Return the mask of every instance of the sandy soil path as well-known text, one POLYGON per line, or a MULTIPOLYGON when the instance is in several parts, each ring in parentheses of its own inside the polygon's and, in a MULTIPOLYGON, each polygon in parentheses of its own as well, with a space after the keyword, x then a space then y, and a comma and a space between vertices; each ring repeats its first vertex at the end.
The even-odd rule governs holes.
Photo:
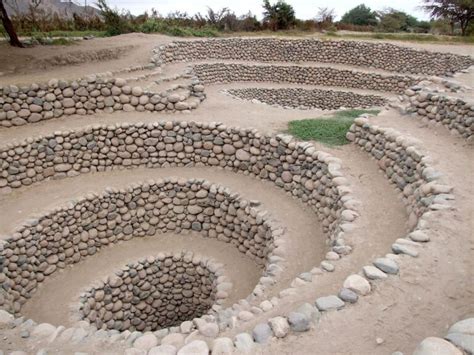
POLYGON ((148 35, 136 33, 116 37, 98 38, 88 41, 80 41, 76 44, 69 46, 39 46, 23 49, 13 48, 4 43, 0 43, 0 72, 4 75, 0 75, 0 85, 11 84, 30 84, 34 82, 48 82, 51 78, 64 79, 78 79, 90 74, 121 70, 128 67, 149 65, 153 48, 173 40, 173 38, 160 35, 148 35))
MULTIPOLYGON (((450 325, 457 321, 474 315, 474 306, 472 302, 474 295, 474 263, 472 257, 474 246, 473 229, 474 204, 472 203, 473 189, 471 182, 474 177, 474 150, 459 138, 451 136, 444 127, 434 128, 425 127, 418 119, 400 116, 394 112, 389 112, 371 120, 381 126, 392 127, 420 140, 421 144, 435 161, 434 166, 444 174, 444 179, 455 187, 456 204, 454 211, 437 213, 431 221, 433 228, 432 242, 428 243, 419 257, 415 259, 407 257, 401 259, 401 272, 400 277, 391 278, 376 288, 374 293, 360 301, 358 305, 326 316, 314 331, 300 336, 293 336, 287 341, 273 343, 262 352, 265 354, 293 354, 296 348, 299 354, 386 354, 396 351, 411 353, 424 338, 430 336, 444 337, 450 325), (385 339, 381 346, 376 343, 376 337, 385 339), (330 336, 337 333, 337 337, 330 336)), ((372 227, 376 224, 372 221, 372 227)))

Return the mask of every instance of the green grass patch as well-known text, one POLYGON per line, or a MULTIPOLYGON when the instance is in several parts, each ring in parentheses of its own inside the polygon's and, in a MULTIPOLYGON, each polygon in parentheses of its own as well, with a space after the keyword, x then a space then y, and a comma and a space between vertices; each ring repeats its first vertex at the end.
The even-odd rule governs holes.
POLYGON ((474 36, 454 36, 438 35, 426 34, 404 33, 379 33, 375 32, 353 33, 348 33, 328 32, 325 36, 332 37, 354 39, 363 39, 386 40, 418 42, 448 43, 461 43, 474 44, 474 36))
POLYGON ((97 37, 105 37, 107 32, 103 31, 63 31, 57 30, 59 31, 39 32, 20 32, 19 34, 20 36, 31 37, 39 36, 46 37, 61 37, 65 38, 78 37, 92 36, 97 37))
MULTIPOLYGON (((77 43, 77 40, 73 38, 57 37, 51 38, 53 37, 47 37, 42 34, 37 34, 34 36, 32 36, 29 42, 33 45, 43 45, 47 46, 51 45, 60 46, 68 46, 73 45, 77 43)), ((26 44, 29 41, 25 41, 26 44)))
POLYGON ((350 142, 346 138, 346 134, 349 130, 355 118, 356 118, 365 113, 377 115, 381 111, 377 110, 343 110, 335 113, 331 116, 327 118, 313 119, 309 119, 290 121, 288 125, 288 132, 299 139, 307 141, 314 140, 332 146, 337 146, 346 144, 350 142))
POLYGON ((174 27, 169 27, 164 29, 161 33, 166 34, 171 36, 182 37, 216 37, 219 35, 217 31, 216 30, 203 28, 204 29, 197 29, 182 27, 172 26, 174 27))

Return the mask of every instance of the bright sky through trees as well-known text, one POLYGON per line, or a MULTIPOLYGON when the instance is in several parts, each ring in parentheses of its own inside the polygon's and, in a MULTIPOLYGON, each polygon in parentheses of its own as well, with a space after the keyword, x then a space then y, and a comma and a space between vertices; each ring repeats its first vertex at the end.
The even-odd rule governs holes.
MULTIPOLYGON (((110 5, 130 10, 134 14, 139 14, 154 7, 161 15, 166 15, 170 12, 177 11, 185 11, 189 14, 194 14, 198 12, 205 13, 208 6, 216 10, 224 7, 228 7, 238 15, 244 14, 250 10, 260 19, 262 15, 261 1, 257 0, 241 0, 237 1, 227 0, 125 0, 108 0, 110 5)), ((428 20, 428 15, 418 8, 421 4, 421 1, 415 0, 399 0, 395 1, 383 0, 333 0, 329 1, 321 0, 287 0, 295 9, 297 18, 304 19, 310 19, 316 16, 318 7, 330 7, 335 9, 337 14, 337 20, 347 11, 361 3, 365 4, 374 10, 382 10, 388 7, 393 7, 413 15, 418 18, 428 20)))

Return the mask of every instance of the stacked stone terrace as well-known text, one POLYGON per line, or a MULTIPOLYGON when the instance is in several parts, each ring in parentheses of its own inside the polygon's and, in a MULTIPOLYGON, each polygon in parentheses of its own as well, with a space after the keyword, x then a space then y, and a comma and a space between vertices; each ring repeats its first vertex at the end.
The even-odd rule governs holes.
POLYGON ((293 40, 287 39, 263 38, 233 38, 229 39, 214 39, 188 42, 182 41, 176 41, 168 45, 155 57, 156 61, 170 62, 183 61, 192 61, 216 59, 223 60, 237 60, 261 62, 318 62, 343 64, 373 68, 402 73, 433 75, 444 75, 451 74, 474 65, 474 59, 469 56, 463 56, 452 54, 416 50, 387 43, 376 43, 352 41, 331 41, 312 39, 293 40))
MULTIPOLYGON (((98 340, 125 349, 126 355, 152 355, 161 354, 198 355, 258 352, 256 345, 309 331, 341 309, 356 306, 360 298, 367 296, 385 280, 397 280, 407 258, 418 258, 432 239, 431 217, 443 218, 454 200, 453 187, 446 184, 426 153, 399 132, 372 124, 369 119, 357 118, 346 138, 373 158, 386 177, 400 193, 408 214, 408 232, 388 246, 385 256, 380 254, 360 269, 343 276, 332 293, 302 302, 300 290, 317 290, 316 276, 335 272, 335 263, 359 247, 351 238, 361 213, 340 160, 315 148, 314 144, 298 142, 286 134, 264 135, 255 130, 230 127, 220 123, 172 122, 96 125, 68 131, 59 131, 0 146, 0 193, 11 194, 34 187, 44 181, 121 169, 209 167, 268 181, 313 211, 325 234, 328 251, 322 264, 295 276, 290 285, 271 298, 264 291, 279 282, 280 271, 293 260, 285 260, 286 230, 254 201, 241 198, 238 192, 202 179, 164 178, 88 195, 26 221, 0 244, 0 325, 13 330, 30 329, 33 341, 59 348, 70 341, 84 344, 98 340), (41 284, 56 273, 97 254, 106 246, 163 233, 198 234, 231 246, 256 263, 263 272, 252 293, 229 308, 220 306, 235 286, 226 282, 225 269, 206 257, 185 252, 169 254, 150 252, 150 256, 127 264, 103 280, 97 280, 79 296, 76 314, 80 320, 67 329, 20 318, 23 305, 34 296, 41 284)), ((471 57, 420 51, 388 44, 361 42, 241 38, 194 41, 177 41, 158 49, 153 62, 164 67, 179 61, 256 61, 268 64, 230 63, 199 63, 192 66, 193 83, 174 92, 150 93, 119 78, 104 79, 93 76, 74 82, 52 80, 48 84, 0 87, 0 126, 19 126, 59 117, 121 111, 151 111, 188 112, 205 99, 205 85, 240 82, 268 82, 345 87, 407 95, 411 111, 441 123, 469 139, 473 129, 473 107, 468 103, 413 89, 422 78, 411 74, 448 75, 474 64, 471 57), (286 64, 318 62, 367 67, 402 73, 375 73, 322 66, 286 64)), ((245 88, 226 91, 237 97, 283 107, 328 109, 383 106, 389 101, 384 97, 340 91, 302 88, 245 88)), ((464 348, 458 336, 450 342, 464 348)))

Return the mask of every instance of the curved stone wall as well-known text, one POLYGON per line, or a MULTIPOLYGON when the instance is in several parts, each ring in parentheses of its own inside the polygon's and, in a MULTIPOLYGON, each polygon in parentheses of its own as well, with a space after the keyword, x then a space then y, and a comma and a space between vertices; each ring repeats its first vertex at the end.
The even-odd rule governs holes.
POLYGON ((327 62, 369 67, 404 73, 435 75, 451 74, 474 65, 474 59, 469 56, 463 56, 447 53, 423 51, 386 43, 361 42, 355 41, 337 41, 310 39, 301 39, 295 40, 271 38, 231 38, 227 39, 215 39, 191 41, 176 41, 155 50, 154 62, 159 64, 180 61, 192 61, 213 59, 222 60, 239 60, 263 62, 327 62))
POLYGON ((385 75, 338 69, 327 67, 310 67, 290 65, 286 66, 282 65, 257 65, 213 63, 215 64, 199 64, 194 66, 195 75, 205 84, 241 82, 268 82, 331 86, 340 87, 392 92, 401 94, 409 87, 418 83, 419 79, 407 76, 397 75, 385 75))
POLYGON ((346 181, 339 170, 339 163, 327 153, 317 151, 310 143, 298 143, 290 136, 285 135, 269 136, 261 135, 256 130, 231 128, 221 124, 185 122, 158 122, 150 124, 137 124, 97 125, 73 132, 59 132, 17 144, 0 147, 0 189, 4 192, 50 178, 71 177, 80 174, 122 168, 147 167, 152 168, 172 166, 184 167, 189 166, 208 166, 219 167, 246 174, 270 181, 307 203, 318 215, 325 231, 332 235, 337 235, 338 226, 343 218, 341 213, 345 208, 341 197, 347 193, 345 189, 346 181))
POLYGON ((421 216, 436 204, 445 204, 449 194, 452 188, 438 182, 440 175, 429 164, 430 159, 412 145, 407 144, 399 133, 391 129, 381 128, 377 126, 368 124, 367 120, 358 117, 351 127, 347 137, 374 157, 378 162, 379 167, 383 170, 389 179, 403 194, 409 216, 410 228, 414 227, 421 216))
POLYGON ((181 111, 195 109, 205 97, 204 88, 195 78, 190 85, 160 93, 146 92, 139 86, 132 87, 128 86, 126 80, 117 78, 101 78, 93 75, 76 81, 66 81, 53 79, 46 83, 20 87, 13 85, 0 87, 0 126, 7 127, 23 125, 74 114, 81 115, 91 115, 98 112, 131 111, 181 111))
POLYGON ((225 90, 225 92, 234 97, 245 100, 256 101, 270 105, 280 106, 288 108, 303 109, 311 109, 316 108, 326 110, 333 110, 343 108, 368 108, 376 106, 384 106, 389 101, 377 95, 362 95, 349 92, 329 90, 310 89, 298 88, 280 88, 276 89, 270 88, 246 88, 244 89, 233 89, 225 90))
MULTIPOLYGON (((417 257, 423 250, 423 243, 429 242, 431 231, 429 222, 431 211, 437 211, 448 208, 453 197, 451 187, 441 183, 440 175, 430 164, 430 159, 414 146, 410 139, 393 130, 374 126, 367 119, 357 118, 347 137, 376 159, 388 178, 402 191, 406 205, 410 214, 410 231, 405 238, 398 238, 392 246, 393 253, 417 257)), ((374 286, 382 288, 382 281, 394 275, 398 275, 403 264, 398 264, 404 259, 388 254, 386 256, 375 259, 371 265, 364 266, 361 271, 346 278, 338 295, 331 295, 317 298, 313 304, 296 305, 292 312, 288 313, 288 308, 282 313, 269 305, 270 301, 262 301, 260 316, 252 332, 237 334, 234 345, 230 340, 228 351, 242 350, 238 340, 245 338, 250 342, 264 343, 272 337, 284 338, 290 334, 298 334, 310 330, 320 317, 320 313, 326 314, 321 320, 327 319, 333 312, 358 302, 359 298, 370 294, 374 286)), ((213 317, 194 322, 198 329, 191 334, 202 335, 209 334, 203 325, 214 328, 210 339, 219 336, 219 315, 230 310, 221 310, 213 317)), ((183 340, 177 343, 174 350, 184 347, 180 352, 184 353, 198 343, 203 345, 203 354, 210 351, 205 342, 193 341, 194 335, 189 339, 189 344, 185 345, 185 335, 172 333, 160 340, 163 346, 176 337, 183 340)), ((159 343, 161 336, 150 333, 139 333, 138 338, 133 342, 134 352, 151 339, 155 345, 159 343)), ((218 345, 227 338, 217 338, 212 343, 211 350, 217 352, 222 348, 218 345)), ((295 144, 306 152, 313 149, 310 144, 299 144, 295 144)), ((339 189, 344 186, 333 174, 329 173, 339 189)), ((296 285, 286 291, 297 292, 299 286, 296 285)), ((232 314, 246 313, 237 307, 232 314)), ((286 136, 277 136, 276 140, 287 139, 286 136)), ((328 164, 328 172, 334 169, 328 164)), ((285 143, 288 147, 293 142, 289 141, 285 143)), ((249 303, 244 309, 251 309, 249 303)), ((192 325, 186 333, 192 332, 192 325)), ((132 346, 130 342, 123 346, 132 346)), ((315 165, 309 160, 308 165, 315 165)), ((18 249, 25 247, 21 244, 18 249)), ((306 282, 313 282, 311 278, 306 282)))
POLYGON ((102 247, 137 237, 152 236, 158 233, 194 231, 233 245, 242 253, 252 257, 257 264, 264 266, 274 247, 273 230, 277 228, 247 201, 221 187, 202 180, 180 180, 171 178, 152 182, 145 183, 122 190, 110 190, 99 196, 88 196, 76 202, 35 219, 31 219, 10 238, 4 242, 1 252, 2 270, 0 277, 3 286, 0 299, 0 307, 16 313, 21 310, 21 306, 30 298, 40 283, 53 273, 99 252, 102 247))
POLYGON ((109 277, 106 281, 86 291, 81 297, 81 305, 80 312, 81 316, 99 329, 114 329, 120 331, 153 331, 178 325, 184 321, 200 317, 208 312, 213 304, 225 297, 225 291, 219 295, 218 289, 220 285, 225 285, 219 281, 221 272, 214 261, 185 252, 175 254, 163 253, 130 264, 109 277))
POLYGON ((407 112, 415 113, 431 121, 440 123, 449 129, 459 134, 464 138, 471 139, 474 134, 474 102, 468 103, 458 98, 445 96, 432 92, 416 91, 409 89, 405 93, 409 100, 409 105, 407 112))

